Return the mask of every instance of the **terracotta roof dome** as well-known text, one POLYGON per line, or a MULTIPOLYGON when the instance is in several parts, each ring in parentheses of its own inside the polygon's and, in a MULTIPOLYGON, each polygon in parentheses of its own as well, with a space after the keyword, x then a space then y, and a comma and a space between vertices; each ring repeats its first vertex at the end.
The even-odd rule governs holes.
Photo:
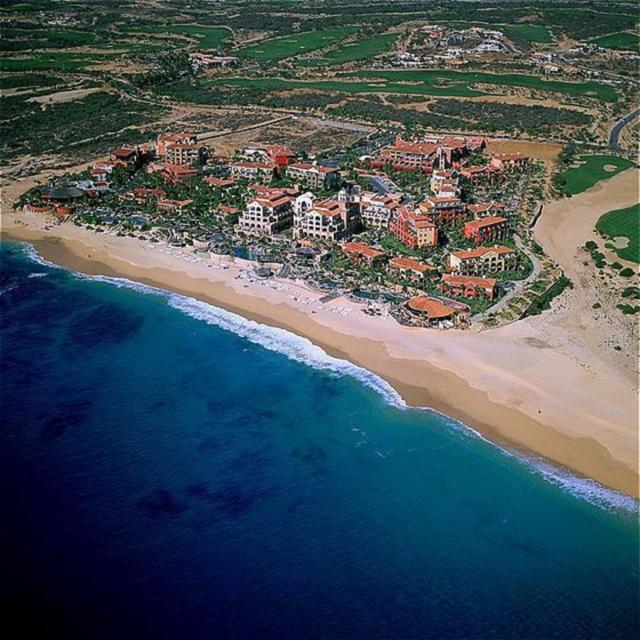
POLYGON ((418 312, 424 313, 433 319, 442 319, 450 317, 454 314, 454 310, 436 299, 422 295, 410 299, 407 304, 411 310, 418 312))

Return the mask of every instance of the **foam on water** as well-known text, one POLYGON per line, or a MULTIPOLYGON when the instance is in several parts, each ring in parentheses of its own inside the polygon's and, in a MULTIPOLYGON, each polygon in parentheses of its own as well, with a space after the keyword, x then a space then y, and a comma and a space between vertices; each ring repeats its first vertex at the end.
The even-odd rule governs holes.
POLYGON ((503 454, 516 460, 541 477, 561 490, 605 509, 637 512, 639 507, 638 501, 627 495, 605 487, 594 480, 584 477, 577 476, 547 461, 537 457, 508 449, 495 442, 490 440, 473 428, 449 416, 431 408, 421 407, 417 409, 439 415, 451 428, 465 437, 475 437, 497 449, 503 454))
MULTIPOLYGON (((264 325, 208 303, 124 278, 79 274, 78 277, 129 289, 140 293, 160 296, 166 299, 170 306, 192 317, 230 332, 272 351, 280 353, 293 360, 332 374, 351 377, 377 392, 390 406, 403 410, 409 408, 401 395, 387 382, 377 375, 346 360, 333 357, 307 339, 284 329, 264 325)), ((476 437, 497 449, 503 454, 515 459, 559 489, 605 509, 638 512, 638 501, 626 495, 603 486, 591 479, 576 476, 544 460, 509 450, 489 440, 468 425, 428 407, 419 407, 415 409, 439 415, 449 427, 467 437, 476 437)), ((30 259, 46 266, 60 267, 41 258, 32 245, 25 244, 26 254, 30 259)))
POLYGON ((25 254, 29 259, 38 264, 42 266, 59 269, 64 269, 59 265, 45 259, 39 255, 35 247, 29 243, 23 242, 21 245, 25 254))
POLYGON ((143 293, 158 295, 166 298, 170 306, 192 317, 231 332, 269 350, 280 353, 295 361, 338 375, 346 375, 354 378, 380 394, 388 404, 399 409, 406 409, 407 405, 398 392, 387 382, 375 374, 348 361, 330 356, 320 347, 305 338, 283 329, 262 324, 234 313, 199 300, 126 279, 103 276, 80 276, 86 278, 128 288, 143 293))

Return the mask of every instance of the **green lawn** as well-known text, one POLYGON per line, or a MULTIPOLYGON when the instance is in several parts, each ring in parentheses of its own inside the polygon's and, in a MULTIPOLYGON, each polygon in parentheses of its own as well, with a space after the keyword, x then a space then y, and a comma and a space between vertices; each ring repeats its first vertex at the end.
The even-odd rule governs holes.
POLYGON ((640 52, 640 39, 637 34, 626 32, 617 33, 608 35, 592 40, 592 43, 604 48, 619 50, 628 50, 636 52, 640 52))
POLYGON ((548 43, 552 42, 552 37, 547 27, 542 25, 524 24, 515 24, 511 25, 496 25, 496 28, 504 32, 507 36, 531 42, 548 43))
POLYGON ((581 164, 566 171, 561 176, 564 182, 564 192, 568 195, 575 195, 584 191, 595 185, 598 181, 609 178, 635 165, 634 163, 624 158, 608 155, 594 155, 592 156, 579 156, 577 159, 581 164), (610 166, 613 170, 607 171, 604 166, 610 166))
POLYGON ((106 56, 93 56, 86 54, 77 54, 61 51, 59 52, 45 52, 32 54, 27 58, 0 58, 0 71, 30 71, 63 70, 67 71, 80 69, 99 62, 106 59, 106 56))
POLYGON ((440 86, 429 85, 425 83, 409 84, 386 82, 365 82, 333 80, 300 81, 276 78, 221 78, 208 83, 212 85, 221 85, 279 90, 302 89, 312 89, 329 92, 364 93, 413 94, 435 96, 461 96, 466 97, 483 95, 482 92, 469 89, 463 84, 444 84, 440 86))
POLYGON ((95 38, 95 34, 90 32, 74 30, 54 29, 34 29, 30 30, 15 28, 8 28, 2 27, 2 37, 8 39, 19 39, 28 38, 38 40, 50 40, 64 42, 70 45, 80 45, 89 43, 95 38))
POLYGON ((230 28, 221 26, 206 26, 194 24, 154 25, 127 25, 122 27, 122 30, 129 32, 144 33, 167 34, 165 35, 177 34, 195 37, 199 39, 198 46, 203 49, 211 49, 219 47, 223 42, 231 36, 233 32, 230 28))
POLYGON ((480 72, 438 71, 410 70, 396 71, 372 70, 351 74, 360 77, 379 78, 395 82, 412 82, 435 86, 447 82, 456 83, 462 86, 469 86, 477 83, 512 86, 588 97, 596 97, 605 101, 612 102, 617 99, 617 94, 611 86, 592 81, 580 82, 572 82, 549 80, 539 77, 521 74, 495 74, 480 72))
POLYGON ((344 44, 337 48, 328 52, 321 58, 317 60, 310 60, 309 63, 314 64, 331 64, 338 65, 363 59, 368 59, 385 52, 391 49, 399 36, 396 32, 391 34, 383 34, 344 44))
POLYGON ((265 62, 278 60, 309 52, 336 44, 357 31, 356 27, 338 27, 330 29, 300 33, 290 36, 269 39, 242 49, 237 52, 239 56, 251 58, 260 62, 265 62))
POLYGON ((617 237, 626 237, 629 241, 627 246, 619 249, 615 249, 615 252, 620 258, 638 263, 640 263, 640 203, 630 207, 611 211, 603 215, 598 221, 595 228, 603 235, 613 239, 617 237))

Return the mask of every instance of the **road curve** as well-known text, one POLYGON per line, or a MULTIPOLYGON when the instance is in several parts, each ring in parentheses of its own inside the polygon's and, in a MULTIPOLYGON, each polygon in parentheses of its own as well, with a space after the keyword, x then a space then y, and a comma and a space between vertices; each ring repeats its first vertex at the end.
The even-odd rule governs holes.
POLYGON ((624 127, 640 115, 640 106, 630 113, 615 122, 610 132, 609 139, 609 147, 615 149, 619 149, 620 147, 619 141, 620 135, 624 127))

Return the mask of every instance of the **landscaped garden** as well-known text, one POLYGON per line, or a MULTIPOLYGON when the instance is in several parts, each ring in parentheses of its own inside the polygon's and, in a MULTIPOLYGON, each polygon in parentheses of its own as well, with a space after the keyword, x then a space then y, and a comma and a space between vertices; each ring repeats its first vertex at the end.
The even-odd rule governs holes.
POLYGON ((611 211, 603 215, 598 221, 596 225, 597 232, 610 239, 615 239, 626 238, 628 242, 625 246, 616 247, 614 251, 620 258, 631 261, 636 263, 640 263, 640 203, 630 207, 611 211))
POLYGON ((595 185, 598 181, 609 178, 633 166, 633 162, 625 158, 609 155, 594 155, 586 156, 582 155, 576 159, 576 166, 571 167, 559 176, 559 183, 563 191, 567 195, 575 195, 584 191, 595 185))
POLYGON ((240 50, 237 54, 242 57, 253 59, 260 62, 266 62, 278 60, 309 52, 336 44, 357 31, 356 27, 342 27, 333 29, 299 33, 295 35, 265 40, 240 50))

